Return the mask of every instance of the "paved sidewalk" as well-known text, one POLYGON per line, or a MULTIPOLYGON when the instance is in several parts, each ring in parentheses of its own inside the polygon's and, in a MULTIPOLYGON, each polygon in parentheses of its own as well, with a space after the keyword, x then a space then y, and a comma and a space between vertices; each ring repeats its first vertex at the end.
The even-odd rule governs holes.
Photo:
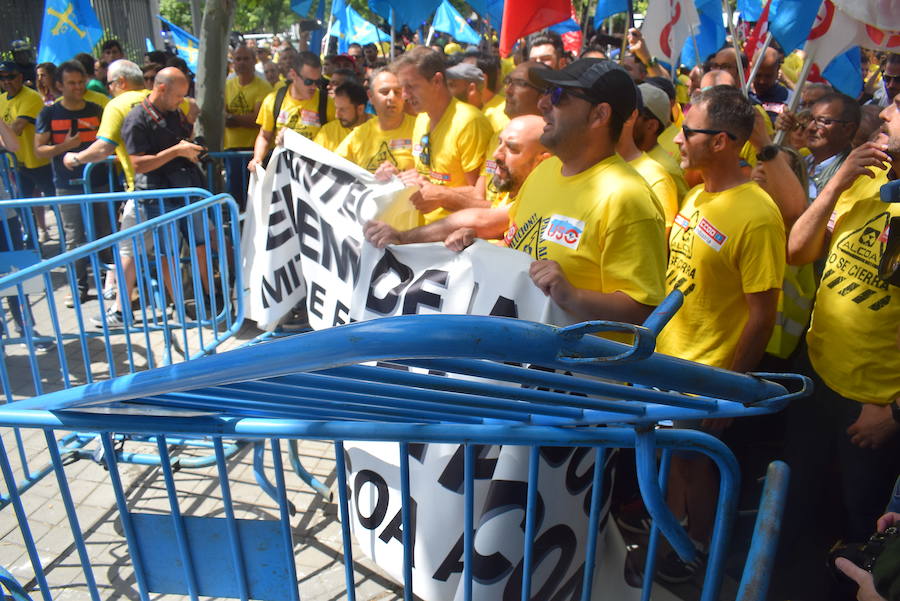
MULTIPOLYGON (((84 536, 101 600, 139 599, 137 586, 108 475, 102 464, 86 456, 67 465, 64 472, 76 505, 77 518, 84 536)), ((301 596, 305 600, 322 601, 346 598, 342 545, 337 505, 316 494, 291 471, 286 444, 281 445, 288 499, 298 510, 290 520, 301 596)), ((52 471, 22 495, 23 504, 54 600, 89 599, 89 588, 79 560, 57 482, 52 471)), ((114 373, 126 374, 130 353, 138 370, 163 363, 167 345, 161 333, 133 337, 130 350, 124 336, 112 337, 108 347, 101 338, 87 341, 91 377, 96 381, 110 378, 110 356, 114 373)), ((278 506, 255 482, 252 467, 253 452, 248 444, 228 460, 229 479, 237 517, 278 521, 278 506)), ((32 397, 37 389, 47 392, 65 387, 56 351, 37 355, 40 371, 39 383, 33 382, 27 350, 20 345, 8 345, 4 350, 12 395, 17 399, 32 397)), ((221 516, 219 477, 215 468, 180 469, 174 475, 182 513, 197 516, 221 516)), ((131 511, 168 514, 170 510, 160 467, 120 463, 123 485, 131 511)), ((13 507, 0 508, 0 566, 5 567, 30 590, 35 601, 41 597, 13 507)), ((50 463, 45 434, 40 430, 2 430, 2 443, 19 480, 24 476, 20 455, 28 457, 32 472, 50 463)), ((402 598, 400 587, 366 559, 355 545, 357 600, 389 601, 402 598)), ((298 452, 305 468, 328 486, 335 486, 334 446, 328 442, 302 441, 298 452)), ((71 386, 84 384, 88 377, 79 340, 68 340, 64 348, 71 386)), ((77 311, 64 308, 63 274, 54 274, 56 304, 63 331, 78 332, 77 311)), ((250 323, 220 347, 220 353, 241 346, 262 333, 250 323)), ((52 329, 41 298, 33 298, 37 330, 45 335, 52 329)), ((169 446, 170 454, 188 458, 211 453, 209 449, 169 446)), ((124 447, 128 452, 155 454, 156 446, 132 441, 124 447)), ((99 302, 94 298, 81 307, 82 323, 99 312, 99 302)), ((266 452, 266 473, 273 479, 272 455, 266 452)), ((152 595, 151 599, 182 599, 177 595, 152 595)), ((99 449, 99 440, 88 444, 87 451, 99 449)), ((173 345, 177 351, 183 341, 179 333, 173 345)), ((172 356, 175 363, 183 360, 178 352, 172 356)), ((66 433, 55 432, 56 440, 66 433)))

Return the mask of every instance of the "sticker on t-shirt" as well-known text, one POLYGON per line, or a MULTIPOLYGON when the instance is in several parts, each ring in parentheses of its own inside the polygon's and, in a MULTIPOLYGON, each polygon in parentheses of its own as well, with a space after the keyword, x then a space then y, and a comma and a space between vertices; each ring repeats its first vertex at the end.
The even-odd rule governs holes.
POLYGON ((485 170, 486 174, 494 174, 496 171, 496 161, 492 160, 487 160, 485 163, 485 170))
POLYGON ((687 230, 690 226, 690 221, 687 217, 678 212, 674 218, 674 223, 683 229, 687 230))
POLYGON ((319 115, 317 111, 313 111, 302 109, 300 117, 302 125, 315 126, 320 125, 319 115))
POLYGON ((389 145, 391 149, 395 149, 400 148, 409 149, 412 145, 412 139, 392 139, 389 145))
POLYGON ((727 236, 715 228, 706 218, 702 218, 695 229, 697 236, 717 252, 720 251, 727 238, 727 236))
POLYGON ((826 228, 828 232, 833 232, 838 216, 838 212, 833 211, 830 216, 826 228))
POLYGON ((434 183, 442 183, 449 182, 451 178, 450 174, 433 171, 431 171, 430 174, 431 179, 434 180, 434 183))
POLYGON ((554 242, 571 249, 577 249, 584 230, 585 225, 584 221, 565 216, 554 214, 551 217, 541 237, 544 241, 554 242))

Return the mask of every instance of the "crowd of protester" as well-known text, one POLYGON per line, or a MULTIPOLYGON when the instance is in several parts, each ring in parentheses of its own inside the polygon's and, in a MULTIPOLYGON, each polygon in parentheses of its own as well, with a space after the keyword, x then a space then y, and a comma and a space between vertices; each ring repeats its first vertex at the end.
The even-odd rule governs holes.
MULTIPOLYGON (((395 177, 419 188, 410 200, 421 216, 418 226, 407 230, 376 221, 365 224, 365 237, 376 246, 438 241, 460 251, 479 237, 530 254, 532 282, 576 319, 641 323, 669 292, 681 289, 685 303, 659 337, 657 351, 738 372, 800 372, 814 379, 815 392, 776 417, 735 422, 712 420, 674 424, 713 433, 731 445, 741 460, 784 458, 791 467, 791 483, 775 577, 777 599, 826 599, 835 589, 824 571, 826 550, 835 540, 864 541, 874 530, 900 469, 900 292, 877 276, 892 218, 900 209, 879 202, 879 188, 900 173, 900 55, 865 53, 865 92, 853 99, 820 82, 796 85, 799 57, 770 48, 754 59, 761 63, 746 93, 742 89, 737 61, 747 74, 754 64, 728 44, 696 68, 671 75, 649 54, 638 30, 631 30, 624 55, 609 60, 607 46, 588 44, 578 58, 565 51, 561 38, 545 31, 522 42, 515 57, 502 60, 490 46, 464 48, 455 43, 398 47, 393 61, 376 45, 351 45, 348 53, 323 57, 275 38, 269 48, 243 43, 231 49, 224 99, 226 149, 252 155, 229 160, 229 174, 263 165, 289 128, 384 179, 395 177), (795 94, 801 95, 795 112, 787 107, 795 94)), ((126 60, 119 42, 105 42, 100 59, 83 54, 59 65, 18 60, 0 63, 0 145, 16 154, 25 197, 77 193, 82 166, 115 153, 128 190, 203 185, 197 159, 204 148, 191 139, 198 112, 190 73, 182 60, 162 51, 146 52, 143 67, 126 60)), ((708 459, 685 453, 673 459, 668 502, 699 550, 698 561, 685 564, 671 551, 661 557, 658 578, 673 583, 689 581, 701 567, 712 529, 717 487, 716 469, 708 459)), ((614 509, 621 529, 645 533, 649 522, 640 504, 622 496, 614 509)), ((72 246, 85 242, 81 211, 63 211, 62 231, 72 246)), ((77 266, 78 296, 66 299, 70 307, 90 299, 86 264, 77 266)), ((116 326, 127 322, 128 299, 115 299, 105 319, 116 326)), ((230 177, 232 194, 244 210, 247 200, 243 178, 230 177)), ((122 211, 122 228, 134 223, 134 210, 153 211, 130 201, 122 211)), ((122 254, 128 291, 134 286, 134 258, 122 254)), ((103 191, 107 174, 97 170, 94 191, 103 191)), ((48 235, 41 210, 35 211, 43 240, 48 235)), ((115 297, 115 282, 97 293, 115 297)), ((95 232, 110 231, 98 214, 95 232)))

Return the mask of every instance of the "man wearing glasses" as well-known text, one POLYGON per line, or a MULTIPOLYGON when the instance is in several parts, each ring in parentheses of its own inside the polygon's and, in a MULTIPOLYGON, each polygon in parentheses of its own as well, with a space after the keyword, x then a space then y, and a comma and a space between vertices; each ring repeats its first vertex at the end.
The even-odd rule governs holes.
POLYGON ((663 213, 643 178, 616 153, 615 147, 625 121, 636 108, 637 91, 626 70, 606 59, 580 59, 559 70, 533 68, 529 70, 530 83, 546 91, 538 105, 546 123, 539 141, 554 154, 535 167, 522 186, 516 201, 509 210, 510 224, 505 236, 506 244, 535 258, 529 270, 534 283, 577 321, 604 319, 640 324, 664 296, 665 245, 663 213))
POLYGON ((391 67, 399 80, 407 106, 414 112, 418 113, 413 133, 413 153, 416 169, 399 174, 404 183, 419 186, 420 190, 410 200, 423 215, 425 223, 436 221, 459 209, 488 205, 473 193, 493 131, 489 121, 477 108, 462 102, 452 96, 447 86, 443 55, 431 49, 418 47, 398 58, 391 67))
POLYGON ((335 119, 334 103, 319 86, 322 76, 321 62, 318 56, 305 50, 293 57, 288 67, 287 75, 291 82, 284 93, 279 89, 272 92, 263 100, 256 122, 260 127, 254 146, 254 155, 247 168, 253 172, 257 164, 264 164, 267 155, 279 132, 284 128, 289 128, 312 140, 326 122, 335 119))
MULTIPOLYGON (((688 192, 672 226, 669 239, 670 252, 666 283, 667 292, 682 290, 685 303, 658 337, 657 352, 740 372, 752 371, 761 359, 774 327, 779 293, 784 275, 786 234, 783 219, 771 197, 745 175, 738 162, 741 150, 753 131, 756 111, 740 90, 720 84, 700 93, 675 140, 681 149, 681 167, 700 170, 704 182, 688 192)), ((715 510, 716 472, 710 460, 701 456, 673 456, 668 503, 678 519, 688 516, 688 533, 701 553, 709 542, 715 510)), ((673 583, 689 581, 700 567, 699 563, 683 563, 672 551, 660 563, 658 577, 673 583)), ((710 422, 683 423, 681 427, 696 427, 712 433, 721 432, 728 423, 714 419, 710 422)))
POLYGON ((851 149, 851 143, 861 120, 861 112, 858 104, 853 98, 839 93, 831 93, 821 97, 811 108, 812 118, 805 130, 806 146, 811 151, 807 159, 809 178, 809 197, 815 199, 843 163, 851 149))

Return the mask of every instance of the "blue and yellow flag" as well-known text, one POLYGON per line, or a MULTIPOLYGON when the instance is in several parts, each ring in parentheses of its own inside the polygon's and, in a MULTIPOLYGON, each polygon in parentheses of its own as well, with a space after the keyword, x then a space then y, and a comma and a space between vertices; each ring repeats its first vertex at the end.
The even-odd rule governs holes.
POLYGON ((103 29, 89 0, 46 0, 37 62, 52 62, 56 64, 72 59, 77 53, 92 53, 94 47, 102 37, 103 29))
POLYGON ((480 41, 480 36, 448 1, 444 0, 438 8, 432 23, 432 29, 446 33, 453 37, 456 41, 469 44, 478 44, 480 41))
POLYGON ((199 41, 196 37, 159 15, 157 15, 161 22, 167 25, 178 56, 185 60, 190 70, 195 73, 197 72, 197 65, 199 50, 199 41))

